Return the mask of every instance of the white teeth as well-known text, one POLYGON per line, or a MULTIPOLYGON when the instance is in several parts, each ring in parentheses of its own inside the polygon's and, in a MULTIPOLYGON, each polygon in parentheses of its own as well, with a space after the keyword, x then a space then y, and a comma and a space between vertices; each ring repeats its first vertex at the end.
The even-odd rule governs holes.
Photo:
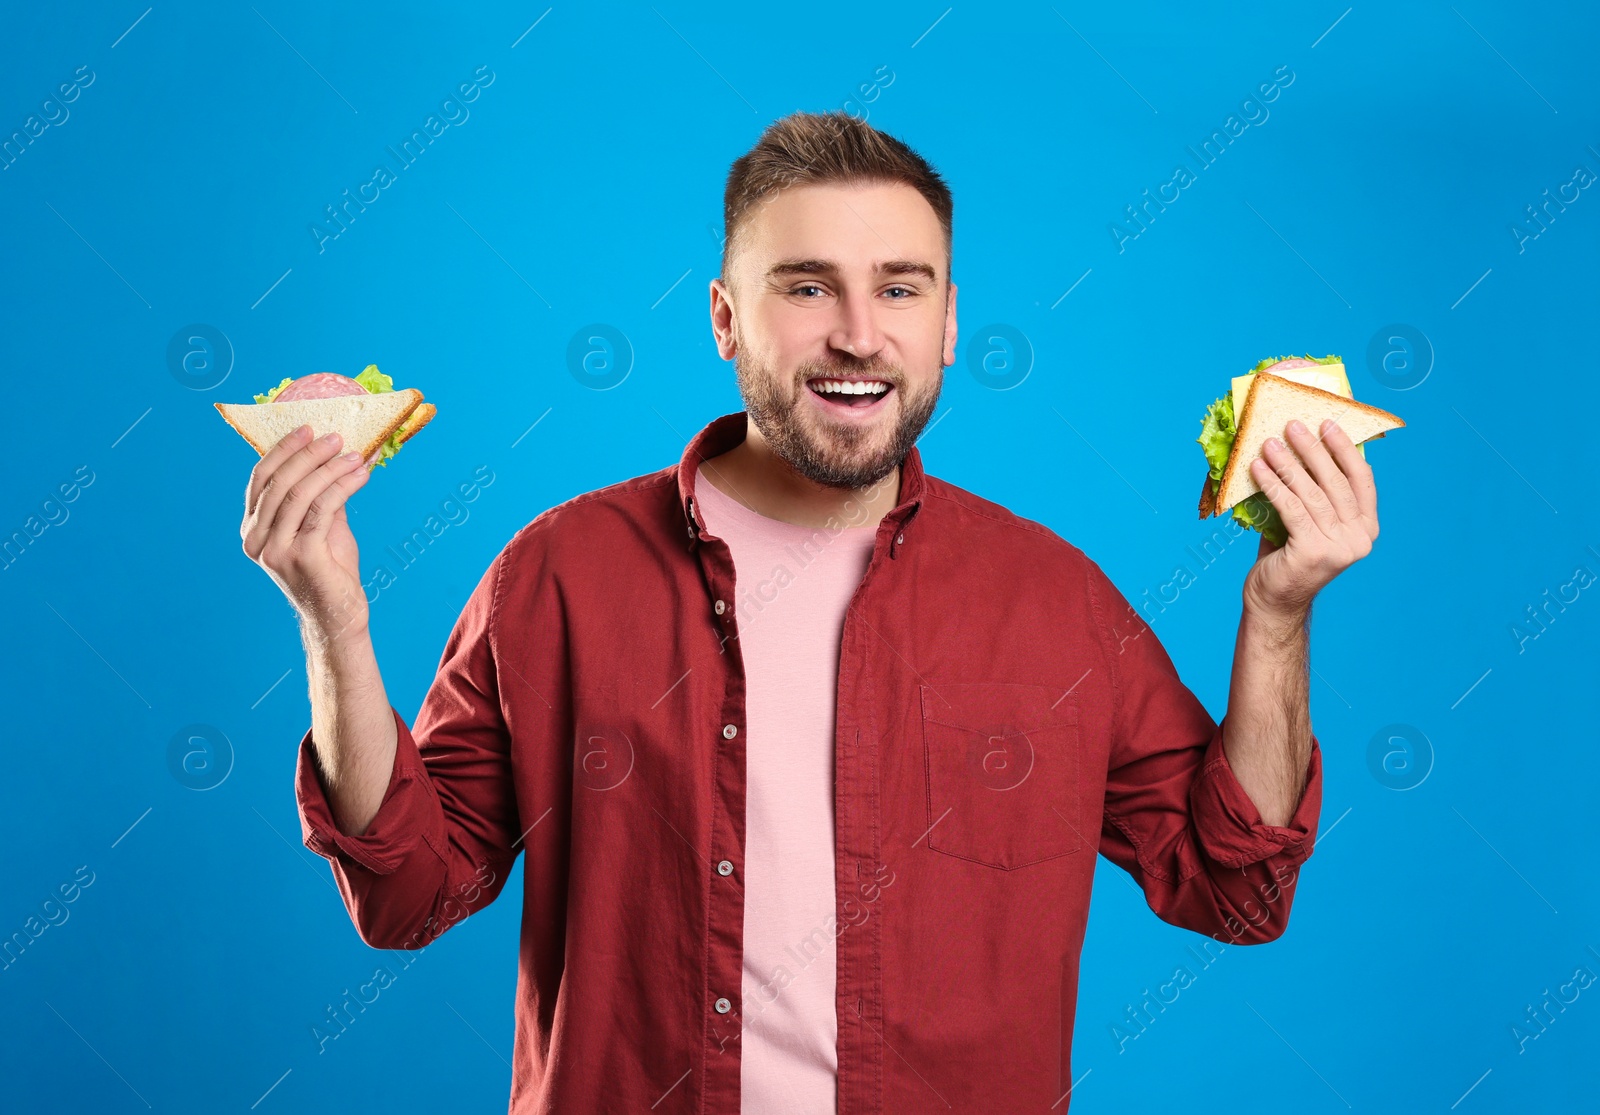
POLYGON ((880 382, 821 380, 814 383, 815 388, 823 393, 858 394, 880 395, 888 391, 888 385, 880 382))

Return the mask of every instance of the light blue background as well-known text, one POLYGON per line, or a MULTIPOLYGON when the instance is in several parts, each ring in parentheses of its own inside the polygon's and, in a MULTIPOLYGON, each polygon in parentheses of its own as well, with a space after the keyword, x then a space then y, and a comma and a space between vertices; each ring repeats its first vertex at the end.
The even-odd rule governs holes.
POLYGON ((484 465, 496 478, 373 605, 374 638, 390 696, 412 719, 451 626, 480 573, 518 526, 568 496, 675 462, 689 436, 740 401, 706 323, 727 165, 785 112, 836 109, 892 72, 861 112, 932 159, 954 188, 962 344, 924 453, 928 470, 1047 524, 1097 560, 1131 599, 1159 592, 1181 564, 1198 576, 1153 623, 1185 680, 1220 717, 1251 536, 1200 570, 1198 418, 1231 376, 1279 352, 1343 353, 1358 397, 1401 414, 1408 426, 1369 447, 1381 494, 1383 532, 1372 555, 1322 594, 1314 617, 1312 707, 1327 766, 1322 834, 1281 942, 1229 950, 1202 972, 1185 948, 1204 939, 1157 921, 1118 870, 1101 861, 1078 1005, 1073 1110, 1229 1110, 1270 1103, 1308 1111, 1531 1110, 1594 1096, 1600 986, 1585 991, 1520 1052, 1511 1025, 1581 966, 1600 973, 1595 844, 1597 586, 1520 645, 1511 625, 1600 560, 1594 486, 1598 190, 1587 189, 1523 249, 1510 228, 1582 166, 1600 175, 1595 13, 1587 6, 1291 4, 1199 15, 1188 5, 782 6, 751 13, 693 4, 554 6, 533 4, 478 10, 258 3, 8 7, 1 19, 0 132, 11 134, 83 65, 95 80, 1 175, 6 426, 0 534, 18 530, 83 465, 95 479, 1 574, 8 719, 0 937, 18 932, 81 864, 95 880, 0 978, 0 1078, 9 1109, 119 1111, 502 1109, 509 1087, 519 883, 404 969, 358 940, 323 862, 301 846, 292 790, 294 748, 309 720, 300 643, 288 603, 238 548, 241 495, 254 455, 213 411, 299 373, 379 368, 438 403, 440 417, 353 504, 367 571, 484 465), (482 65, 495 77, 454 126, 324 250, 308 229, 482 65), (194 322, 220 329, 234 352, 231 374, 212 391, 184 387, 168 369, 168 341, 194 322), (568 372, 567 341, 593 321, 622 330, 634 360, 621 386, 596 392, 568 372), (168 772, 168 740, 191 723, 219 728, 234 752, 227 779, 202 793, 168 772), (1428 378, 1408 391, 1386 388, 1368 369, 1368 343, 1392 322, 1418 330, 1434 353, 1428 378), (1007 392, 980 386, 968 364, 995 322, 1022 332, 1033 352, 1028 378, 1007 392), (1212 167, 1187 155, 1283 65, 1295 78, 1212 167), (382 962, 400 978, 320 1055, 310 1027, 382 962), (1369 767, 1369 740, 1398 723, 1431 741, 1410 790, 1369 767), (1199 179, 1120 252, 1109 226, 1183 162, 1199 179), (1119 1053, 1111 1023, 1184 964, 1195 983, 1119 1053))

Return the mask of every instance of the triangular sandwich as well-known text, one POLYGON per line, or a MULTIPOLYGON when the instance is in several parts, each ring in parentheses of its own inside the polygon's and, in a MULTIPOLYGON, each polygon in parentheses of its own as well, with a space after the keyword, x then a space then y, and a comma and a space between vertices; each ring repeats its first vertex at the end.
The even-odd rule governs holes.
POLYGON ((433 404, 424 404, 422 392, 411 388, 380 393, 279 402, 244 404, 214 403, 222 416, 262 457, 285 436, 303 424, 310 424, 314 438, 336 430, 342 436, 342 451, 358 451, 370 464, 380 448, 404 423, 407 427, 402 443, 433 417, 433 404), (427 412, 418 414, 419 421, 407 422, 414 412, 425 406, 427 412))

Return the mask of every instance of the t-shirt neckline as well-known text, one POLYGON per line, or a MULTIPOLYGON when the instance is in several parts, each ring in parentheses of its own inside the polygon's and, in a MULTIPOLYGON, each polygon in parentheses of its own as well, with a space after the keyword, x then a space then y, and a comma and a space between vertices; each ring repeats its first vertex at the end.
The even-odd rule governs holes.
POLYGON ((820 531, 829 532, 844 538, 862 538, 875 536, 877 524, 866 524, 831 528, 825 525, 809 526, 772 518, 756 511, 718 488, 707 479, 703 463, 697 466, 696 494, 704 503, 708 489, 712 501, 723 514, 733 517, 748 526, 753 526, 766 531, 789 531, 801 536, 809 537, 820 531))

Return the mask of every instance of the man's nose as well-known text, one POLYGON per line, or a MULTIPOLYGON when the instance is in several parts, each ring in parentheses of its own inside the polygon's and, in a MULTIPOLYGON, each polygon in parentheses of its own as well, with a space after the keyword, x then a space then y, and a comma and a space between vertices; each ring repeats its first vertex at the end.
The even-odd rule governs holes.
POLYGON ((840 298, 837 323, 827 339, 830 347, 846 352, 859 359, 869 359, 881 350, 886 340, 877 321, 870 295, 852 293, 840 298))

